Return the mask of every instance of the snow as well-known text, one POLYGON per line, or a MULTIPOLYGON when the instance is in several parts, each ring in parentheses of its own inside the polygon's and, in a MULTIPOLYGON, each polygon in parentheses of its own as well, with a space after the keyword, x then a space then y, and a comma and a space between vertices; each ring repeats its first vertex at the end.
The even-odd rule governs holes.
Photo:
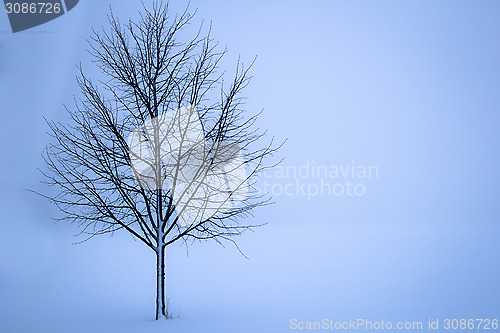
MULTIPOLYGON (((17 213, 17 222, 3 225, 1 240, 0 283, 0 332, 7 332, 233 332, 288 332, 290 319, 312 321, 325 319, 342 320, 353 318, 424 320, 447 315, 494 316, 496 301, 500 295, 494 276, 498 276, 498 268, 493 255, 500 250, 496 237, 500 228, 492 224, 477 226, 466 224, 431 226, 427 224, 402 225, 376 223, 333 223, 329 226, 287 224, 276 222, 240 237, 239 243, 249 259, 245 259, 231 245, 224 248, 211 243, 193 244, 187 257, 185 248, 175 246, 167 249, 167 294, 174 319, 155 322, 155 257, 153 252, 125 234, 98 238, 81 245, 72 245, 71 227, 60 225, 46 225, 28 208, 23 214, 17 213), (25 242, 25 247, 18 246, 19 242, 25 242)), ((15 201, 31 201, 24 192, 1 200, 4 208, 15 201)))

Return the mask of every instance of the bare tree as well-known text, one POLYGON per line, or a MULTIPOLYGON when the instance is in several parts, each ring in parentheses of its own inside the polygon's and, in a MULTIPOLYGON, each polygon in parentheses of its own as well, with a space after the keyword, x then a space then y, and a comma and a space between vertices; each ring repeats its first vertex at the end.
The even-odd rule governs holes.
POLYGON ((55 203, 64 214, 58 219, 77 223, 86 239, 124 229, 153 250, 157 259, 156 319, 169 316, 165 300, 165 248, 173 243, 212 239, 220 243, 225 240, 237 244, 230 238, 259 225, 241 223, 241 218, 248 216, 254 208, 267 204, 270 198, 256 189, 257 174, 266 168, 265 158, 277 150, 272 141, 261 145, 264 134, 255 125, 258 114, 245 116, 242 91, 249 83, 248 69, 238 61, 234 76, 227 85, 218 67, 227 50, 220 51, 210 36, 210 27, 204 34, 201 26, 188 38, 193 15, 186 10, 180 15, 170 16, 168 5, 155 1, 151 8, 144 8, 137 22, 129 21, 124 25, 111 13, 109 17, 110 29, 94 30, 89 42, 89 50, 105 79, 93 80, 86 76, 81 65, 78 83, 82 93, 73 108, 66 108, 70 118, 68 123, 48 122, 52 139, 43 156, 48 168, 42 171, 46 178, 46 183, 55 187, 54 194, 41 194, 55 203))

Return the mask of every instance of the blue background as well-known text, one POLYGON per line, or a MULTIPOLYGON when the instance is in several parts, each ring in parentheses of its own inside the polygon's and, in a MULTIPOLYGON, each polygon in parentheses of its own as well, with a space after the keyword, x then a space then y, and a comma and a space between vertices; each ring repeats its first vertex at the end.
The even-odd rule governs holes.
MULTIPOLYGON (((250 260, 240 255, 231 245, 224 248, 211 243, 193 245, 188 251, 179 245, 167 249, 167 288, 171 311, 179 318, 166 322, 154 322, 155 272, 153 253, 124 233, 94 239, 82 245, 72 245, 78 227, 50 222, 57 212, 50 204, 25 190, 43 188, 37 168, 43 166, 40 155, 48 140, 44 118, 66 121, 63 103, 70 105, 78 92, 75 78, 80 60, 94 77, 99 77, 84 49, 92 28, 105 24, 110 3, 119 18, 137 17, 140 2, 86 0, 55 21, 12 35, 6 14, 0 14, 0 104, 2 112, 0 182, 0 332, 288 332, 292 317, 302 321, 364 319, 375 321, 423 321, 450 318, 500 318, 500 209, 498 191, 500 184, 500 2, 492 1, 211 1, 191 0, 191 8, 198 8, 196 22, 213 20, 213 37, 230 50, 222 66, 233 69, 239 54, 247 65, 257 55, 252 82, 246 92, 249 111, 265 110, 258 124, 281 140, 289 139, 279 155, 286 157, 282 165, 298 167, 312 160, 318 165, 377 165, 380 176, 366 181, 366 194, 361 197, 318 196, 308 200, 302 196, 277 196, 275 205, 258 210, 251 221, 270 223, 236 240, 250 260)), ((187 3, 171 2, 172 12, 180 12, 187 3)))

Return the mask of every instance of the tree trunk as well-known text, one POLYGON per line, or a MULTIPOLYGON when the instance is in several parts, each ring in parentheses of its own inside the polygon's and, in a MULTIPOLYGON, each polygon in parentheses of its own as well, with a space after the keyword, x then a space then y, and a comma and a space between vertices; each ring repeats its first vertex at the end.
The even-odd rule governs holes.
POLYGON ((167 317, 165 299, 165 249, 163 246, 159 246, 156 252, 157 256, 157 286, 156 309, 156 321, 161 317, 167 317))

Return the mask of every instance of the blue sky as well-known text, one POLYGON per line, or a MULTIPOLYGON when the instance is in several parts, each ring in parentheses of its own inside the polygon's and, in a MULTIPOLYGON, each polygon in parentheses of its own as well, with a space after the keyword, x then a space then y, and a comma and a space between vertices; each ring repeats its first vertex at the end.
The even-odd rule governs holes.
MULTIPOLYGON (((212 22, 213 37, 230 50, 222 65, 231 73, 239 55, 245 64, 257 58, 247 92, 249 112, 264 110, 258 125, 286 143, 279 156, 285 158, 282 165, 298 168, 308 162, 323 166, 377 165, 379 177, 350 180, 364 184, 366 191, 363 196, 275 196, 276 205, 257 211, 253 220, 270 224, 238 240, 249 259, 242 258, 232 246, 221 248, 212 244, 194 244, 187 258, 185 248, 175 247, 167 253, 167 289, 173 311, 181 317, 167 324, 176 333, 202 330, 224 332, 288 332, 290 318, 305 320, 365 317, 375 320, 417 320, 499 316, 500 212, 498 201, 500 158, 500 3, 493 1, 209 1, 191 1, 190 8, 198 8, 197 21, 212 22)), ((53 225, 50 219, 57 211, 48 203, 26 192, 26 188, 41 188, 38 167, 42 167, 41 153, 48 140, 44 118, 65 121, 64 103, 70 105, 76 91, 76 65, 81 61, 91 74, 99 77, 84 49, 92 28, 105 24, 109 3, 119 18, 137 17, 139 2, 82 0, 70 13, 29 31, 11 34, 6 14, 0 18, 0 103, 4 120, 0 138, 3 145, 0 185, 1 229, 0 236, 0 328, 7 332, 26 332, 36 326, 41 331, 62 332, 66 329, 104 331, 165 331, 166 327, 150 322, 154 308, 154 256, 124 233, 74 246, 76 226, 53 225), (24 313, 34 311, 32 324, 23 320, 24 313)), ((171 2, 172 12, 183 10, 185 2, 171 2)), ((289 178, 268 180, 283 185, 297 181, 289 178)), ((306 184, 317 184, 320 179, 299 179, 306 184)), ((331 183, 343 182, 347 179, 324 179, 331 183)))

